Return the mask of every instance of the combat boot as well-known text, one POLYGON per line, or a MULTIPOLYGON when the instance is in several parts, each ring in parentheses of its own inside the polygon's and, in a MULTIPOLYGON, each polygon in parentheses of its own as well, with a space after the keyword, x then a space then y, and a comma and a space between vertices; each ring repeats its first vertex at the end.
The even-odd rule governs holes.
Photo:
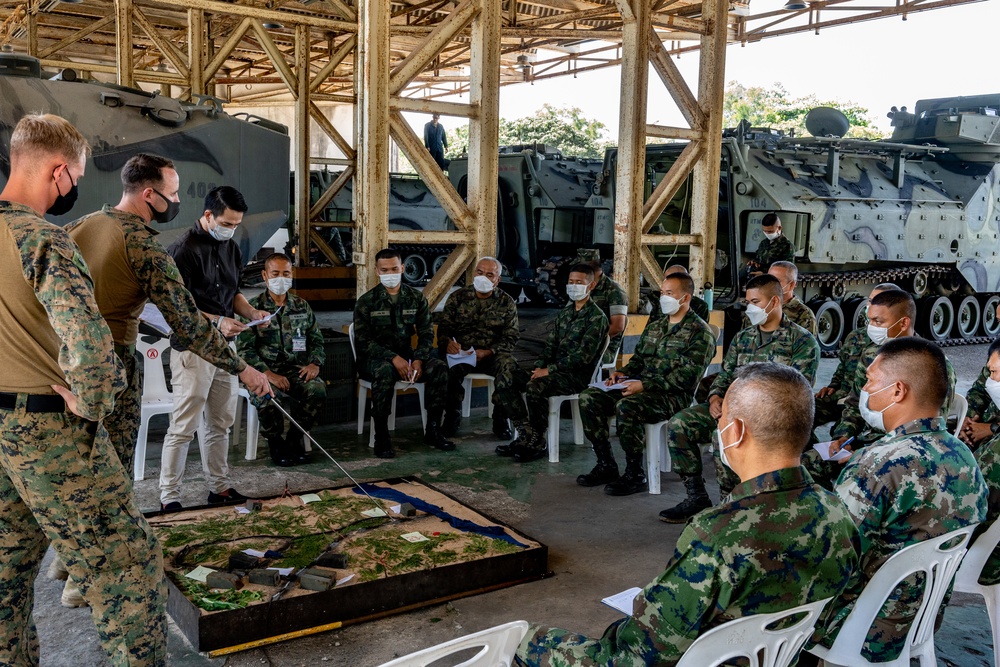
POLYGON ((517 432, 517 437, 510 443, 498 445, 495 449, 495 453, 499 456, 506 457, 512 456, 519 448, 523 448, 530 441, 530 430, 525 422, 518 420, 513 420, 514 427, 517 432))
POLYGON ((588 473, 579 475, 576 480, 579 486, 592 487, 613 482, 619 479, 619 471, 611 449, 610 442, 594 443, 594 450, 597 457, 597 465, 588 473))
POLYGON ((67 579, 61 597, 61 606, 68 608, 76 608, 88 606, 87 602, 82 595, 77 584, 71 579, 67 579))
POLYGON ((281 467, 288 467, 295 464, 287 452, 287 444, 284 438, 280 436, 273 436, 265 438, 268 444, 268 448, 271 459, 274 464, 281 467))
POLYGON ((626 454, 626 467, 624 473, 616 480, 607 484, 604 489, 605 494, 615 496, 625 496, 646 491, 648 486, 647 478, 643 468, 642 455, 626 454))
POLYGON ((659 513, 660 520, 669 523, 686 523, 689 519, 705 509, 712 507, 712 503, 706 491, 703 477, 699 475, 680 475, 688 497, 673 508, 664 510, 659 513))
POLYGON ((492 423, 492 432, 498 439, 505 440, 509 440, 513 438, 513 434, 510 427, 509 422, 502 410, 495 408, 492 423))
POLYGON ((448 438, 452 437, 457 433, 462 419, 460 410, 446 410, 444 418, 440 430, 443 435, 448 438))
POLYGON ((455 449, 455 443, 445 438, 440 429, 439 422, 441 417, 440 413, 428 415, 424 438, 424 443, 442 451, 451 451, 455 449))
POLYGON ((69 574, 61 558, 57 553, 55 555, 48 568, 48 578, 55 580, 67 580, 69 574))
POLYGON ((388 426, 388 415, 384 416, 373 416, 374 440, 374 453, 377 458, 390 459, 395 457, 395 453, 392 446, 388 426))
POLYGON ((545 457, 548 451, 546 439, 546 433, 545 428, 537 428, 531 425, 530 430, 530 440, 523 446, 516 448, 513 454, 513 460, 518 463, 525 463, 537 460, 545 457))

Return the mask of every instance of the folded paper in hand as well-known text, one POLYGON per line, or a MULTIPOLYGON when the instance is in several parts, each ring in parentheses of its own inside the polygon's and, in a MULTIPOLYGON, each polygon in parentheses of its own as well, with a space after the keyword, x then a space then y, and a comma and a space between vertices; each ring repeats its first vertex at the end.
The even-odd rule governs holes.
POLYGON ((827 461, 831 460, 837 462, 848 459, 853 453, 849 450, 843 448, 831 455, 830 452, 832 441, 828 441, 826 442, 817 443, 812 447, 820 454, 822 459, 827 461))
POLYGON ((449 368, 453 367, 459 364, 467 364, 475 368, 477 364, 477 356, 474 349, 470 347, 468 350, 463 350, 459 353, 455 354, 447 354, 447 360, 449 368))
POLYGON ((603 381, 594 382, 588 385, 590 387, 597 388, 604 391, 621 390, 627 387, 629 383, 635 382, 635 380, 627 379, 609 386, 603 381))
POLYGON ((628 616, 632 616, 634 599, 640 593, 642 589, 638 587, 633 587, 615 595, 603 598, 601 602, 623 613, 628 616))
POLYGON ((283 306, 278 308, 275 312, 270 314, 263 318, 256 320, 251 321, 246 324, 247 327, 251 327, 259 325, 268 322, 279 313, 283 306))

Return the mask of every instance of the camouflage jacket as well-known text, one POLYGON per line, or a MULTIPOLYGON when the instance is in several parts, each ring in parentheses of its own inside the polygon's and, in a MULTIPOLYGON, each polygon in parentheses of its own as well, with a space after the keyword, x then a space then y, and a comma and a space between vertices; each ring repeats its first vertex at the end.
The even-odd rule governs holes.
MULTIPOLYGON (((628 305, 627 296, 621 286, 615 281, 603 273, 599 280, 590 294, 590 298, 601 310, 610 322, 611 317, 617 315, 628 315, 628 305)), ((612 352, 618 352, 624 337, 624 331, 611 339, 608 349, 612 352)))
POLYGON ((755 259, 762 271, 766 272, 773 262, 778 261, 783 261, 794 262, 796 249, 794 245, 788 238, 782 234, 772 241, 766 238, 761 240, 756 251, 755 259))
POLYGON ((801 372, 810 384, 814 382, 820 359, 820 350, 816 339, 807 331, 783 316, 778 328, 773 331, 766 342, 759 327, 749 327, 738 332, 732 342, 723 360, 721 370, 710 388, 709 396, 715 395, 723 397, 734 379, 738 369, 752 362, 771 361, 789 366, 801 372))
POLYGON ((851 392, 857 367, 860 362, 862 351, 869 341, 866 327, 859 327, 845 336, 841 343, 838 353, 839 363, 828 385, 835 390, 833 395, 837 401, 844 398, 851 392))
MULTIPOLYGON (((991 439, 981 444, 977 451, 976 458, 988 489, 988 512, 986 521, 977 529, 975 538, 986 531, 993 522, 1000 518, 1000 436, 994 435, 991 439)), ((987 561, 980 576, 979 582, 984 585, 991 585, 1000 584, 1000 546, 997 546, 987 561)))
MULTIPOLYGON (((860 350, 849 392, 844 403, 844 409, 840 420, 831 430, 831 435, 835 438, 855 436, 868 432, 877 437, 882 433, 875 431, 862 418, 859 407, 860 392, 867 382, 866 370, 878 355, 880 347, 871 341, 865 332, 865 344, 860 350)), ((950 361, 946 359, 946 363, 950 390, 942 411, 947 411, 953 399, 957 377, 950 361)), ((874 437, 865 436, 870 442, 874 437)))
POLYGON ((403 284, 394 304, 385 287, 379 284, 357 299, 354 311, 354 332, 358 366, 362 367, 370 361, 390 361, 397 355, 407 360, 427 361, 432 355, 434 334, 428 302, 420 291, 407 285, 403 284), (413 335, 419 336, 416 350, 412 346, 411 339, 413 335))
POLYGON ((147 300, 152 301, 170 326, 177 341, 186 349, 231 374, 239 374, 246 366, 224 338, 200 312, 190 292, 185 286, 174 260, 155 237, 159 234, 138 216, 105 205, 102 210, 80 218, 65 227, 71 237, 77 240, 94 277, 96 299, 102 313, 116 312, 116 322, 106 315, 113 332, 117 329, 120 333, 115 342, 122 345, 135 344, 139 317, 147 300), (92 248, 85 237, 108 225, 117 225, 121 229, 124 254, 130 270, 124 273, 111 262, 97 261, 99 252, 103 261, 104 250, 92 248))
POLYGON ((535 368, 547 367, 550 373, 560 372, 589 379, 593 374, 598 356, 606 338, 609 326, 608 319, 592 299, 588 299, 580 310, 576 311, 576 304, 571 301, 559 311, 550 334, 545 343, 541 358, 536 361, 535 368))
POLYGON ((126 387, 123 366, 115 354, 110 329, 101 316, 93 292, 93 283, 87 267, 76 246, 65 231, 41 218, 28 206, 0 200, 0 249, 4 249, 5 278, 0 310, 4 315, 0 335, 0 358, 6 358, 0 390, 11 392, 26 391, 20 384, 28 377, 41 379, 45 387, 36 393, 53 394, 48 384, 60 384, 69 388, 77 398, 77 412, 90 421, 101 420, 113 411, 115 396, 126 387))
POLYGON ((535 626, 529 629, 517 652, 518 664, 534 667, 612 665, 616 667, 673 666, 698 636, 730 620, 752 614, 768 613, 839 595, 857 564, 857 530, 840 500, 813 482, 804 468, 796 467, 767 473, 737 485, 726 502, 697 514, 683 530, 666 570, 635 597, 632 615, 611 625, 598 640, 560 630, 535 626))
MULTIPOLYGON (((323 337, 312 310, 305 300, 287 292, 285 304, 267 327, 253 327, 239 335, 237 339, 237 350, 248 363, 260 370, 269 370, 273 372, 282 367, 300 368, 312 363, 322 368, 325 361, 325 346, 323 337), (293 339, 298 337, 305 338, 305 347, 304 351, 294 352, 293 339)), ((249 302, 253 308, 273 313, 279 308, 266 290, 249 302)))
POLYGON ((715 339, 707 324, 689 309, 683 319, 674 326, 666 316, 648 324, 640 336, 633 355, 620 372, 642 381, 644 392, 659 392, 686 397, 685 406, 692 399, 699 381, 715 353, 715 339))
MULTIPOLYGON (((691 310, 703 320, 707 323, 709 321, 710 313, 709 307, 705 301, 699 297, 692 295, 690 305, 691 310)), ((648 300, 650 304, 650 309, 648 322, 653 322, 663 317, 659 304, 660 291, 648 293, 648 300)))
MULTIPOLYGON (((945 431, 944 421, 939 418, 915 420, 901 425, 876 442, 852 456, 839 477, 835 490, 844 502, 861 535, 861 566, 842 597, 834 600, 828 608, 833 627, 839 628, 865 585, 888 558, 902 548, 982 521, 987 515, 987 486, 973 456, 963 443, 945 431)), ((866 641, 864 655, 869 661, 880 662, 894 659, 900 651, 909 623, 919 606, 922 587, 914 587, 915 577, 911 577, 897 587, 897 593, 880 613, 866 641)))
POLYGON ((465 350, 470 347, 506 354, 512 354, 519 338, 517 307, 513 299, 500 289, 495 289, 487 298, 479 298, 473 286, 467 286, 455 292, 449 297, 439 320, 437 333, 439 352, 442 359, 446 358, 448 342, 454 338, 465 350))
MULTIPOLYGON (((783 315, 793 322, 809 332, 814 336, 818 336, 818 330, 817 321, 811 309, 800 301, 797 297, 793 297, 790 301, 782 305, 783 315)), ((751 326, 748 318, 744 315, 742 321, 742 326, 744 329, 751 326)))
POLYGON ((989 377, 989 369, 985 365, 981 372, 966 395, 968 403, 968 416, 977 418, 982 422, 995 424, 1000 423, 1000 412, 986 390, 985 385, 986 381, 989 377))

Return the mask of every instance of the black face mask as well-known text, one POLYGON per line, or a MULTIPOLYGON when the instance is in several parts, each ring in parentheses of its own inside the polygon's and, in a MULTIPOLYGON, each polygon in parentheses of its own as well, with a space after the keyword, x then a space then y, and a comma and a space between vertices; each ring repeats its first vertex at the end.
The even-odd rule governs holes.
POLYGON ((70 178, 71 182, 71 187, 65 195, 62 194, 57 181, 56 183, 58 195, 54 203, 47 209, 46 213, 55 216, 60 216, 69 212, 73 207, 78 197, 78 184, 72 183, 72 178, 70 178))
POLYGON ((161 212, 156 210, 147 202, 151 215, 152 220, 159 223, 164 224, 171 222, 179 213, 181 204, 167 199, 164 195, 154 188, 152 188, 154 192, 164 200, 167 205, 167 209, 161 212))

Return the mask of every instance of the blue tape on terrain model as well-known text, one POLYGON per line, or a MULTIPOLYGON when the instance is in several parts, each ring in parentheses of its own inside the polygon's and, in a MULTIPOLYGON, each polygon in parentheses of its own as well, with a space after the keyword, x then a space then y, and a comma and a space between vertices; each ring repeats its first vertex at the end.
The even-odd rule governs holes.
POLYGON ((469 532, 505 541, 521 548, 528 548, 528 545, 519 542, 512 537, 500 526, 482 526, 473 522, 456 517, 437 506, 394 489, 389 489, 365 483, 353 489, 356 494, 360 494, 364 492, 373 497, 391 501, 410 503, 417 510, 436 516, 458 530, 469 532))

